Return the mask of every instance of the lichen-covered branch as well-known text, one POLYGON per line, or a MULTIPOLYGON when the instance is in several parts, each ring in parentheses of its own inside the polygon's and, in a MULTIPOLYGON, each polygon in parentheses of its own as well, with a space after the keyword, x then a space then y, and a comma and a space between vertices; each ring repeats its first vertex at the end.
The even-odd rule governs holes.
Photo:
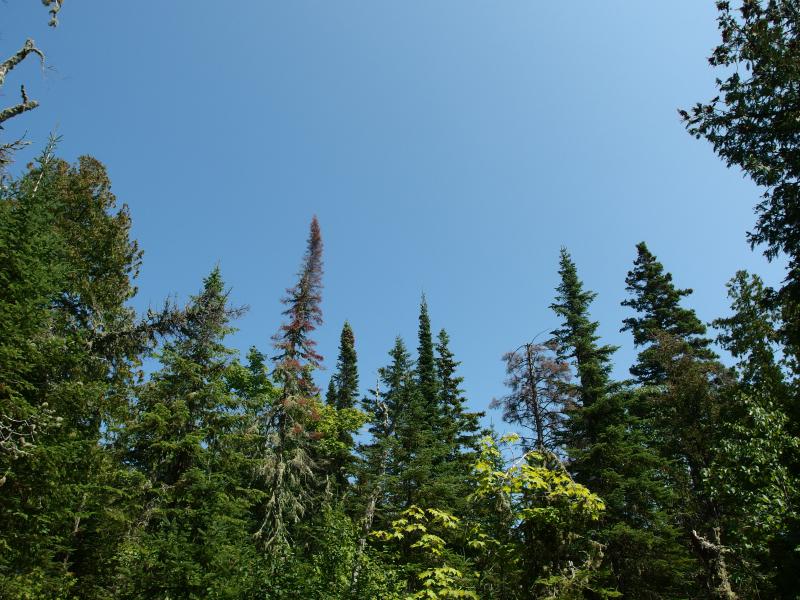
POLYGON ((42 0, 42 4, 49 8, 50 20, 48 24, 52 27, 56 27, 58 24, 57 16, 61 9, 62 8, 63 0, 42 0))
MULTIPOLYGON (((28 39, 18 51, 0 64, 0 88, 4 85, 7 74, 31 54, 38 56, 43 65, 45 59, 44 55, 36 46, 32 39, 28 39)), ((0 130, 2 127, 2 123, 12 118, 39 106, 39 102, 28 98, 24 85, 21 88, 21 102, 7 108, 0 110, 0 130)), ((0 145, 0 172, 11 161, 10 155, 25 144, 20 139, 13 142, 0 145)))
POLYGON ((4 85, 6 76, 13 69, 21 62, 31 54, 37 55, 42 63, 44 63, 45 57, 42 51, 37 48, 34 41, 32 39, 28 39, 18 51, 0 64, 0 87, 4 85))
POLYGON ((33 109, 39 106, 39 102, 35 100, 30 100, 27 96, 24 86, 21 86, 21 90, 22 102, 16 105, 4 109, 0 111, 0 125, 7 120, 25 112, 33 109))
POLYGON ((713 528, 712 533, 714 538, 712 542, 699 534, 695 530, 691 530, 692 542, 696 551, 706 564, 711 572, 713 582, 715 587, 712 591, 713 597, 722 600, 737 600, 738 596, 733 590, 731 584, 725 560, 725 554, 730 553, 729 549, 722 545, 720 532, 719 528, 713 528))

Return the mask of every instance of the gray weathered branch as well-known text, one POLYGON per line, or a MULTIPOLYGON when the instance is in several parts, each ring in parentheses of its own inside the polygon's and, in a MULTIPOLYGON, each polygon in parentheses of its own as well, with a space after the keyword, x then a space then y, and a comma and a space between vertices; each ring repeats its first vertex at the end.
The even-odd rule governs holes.
POLYGON ((63 0, 42 0, 42 4, 49 7, 50 20, 48 24, 52 27, 56 27, 58 24, 57 16, 62 7, 63 0))
POLYGON ((39 102, 35 100, 30 100, 27 96, 24 86, 21 86, 21 90, 22 102, 16 105, 4 109, 0 111, 0 125, 5 121, 16 116, 39 106, 39 102))
POLYGON ((738 600, 737 594, 733 591, 724 557, 731 551, 721 543, 720 528, 712 528, 713 542, 693 530, 691 530, 692 542, 697 552, 709 568, 712 578, 714 587, 712 591, 713 597, 719 600, 738 600))
POLYGON ((38 56, 43 65, 45 58, 44 54, 36 47, 35 43, 32 39, 28 39, 24 44, 20 50, 0 64, 0 88, 5 82, 6 75, 29 55, 34 54, 38 56))

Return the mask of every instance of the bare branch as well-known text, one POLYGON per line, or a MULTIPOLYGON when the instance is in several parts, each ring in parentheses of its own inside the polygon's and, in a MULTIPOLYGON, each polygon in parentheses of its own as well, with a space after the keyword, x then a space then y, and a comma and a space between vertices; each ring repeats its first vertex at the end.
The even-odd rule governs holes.
POLYGON ((39 106, 39 102, 35 100, 29 100, 26 92, 24 86, 21 86, 21 90, 22 102, 16 105, 7 108, 0 111, 0 125, 5 121, 16 116, 39 106))
POLYGON ((43 52, 36 47, 35 43, 32 39, 28 39, 20 50, 0 64, 0 88, 5 82, 5 78, 7 74, 30 54, 35 54, 39 57, 42 64, 44 64, 45 58, 43 52))
POLYGON ((42 4, 50 8, 49 13, 51 18, 48 24, 52 27, 56 27, 58 24, 57 16, 61 9, 62 8, 63 0, 42 0, 42 4))

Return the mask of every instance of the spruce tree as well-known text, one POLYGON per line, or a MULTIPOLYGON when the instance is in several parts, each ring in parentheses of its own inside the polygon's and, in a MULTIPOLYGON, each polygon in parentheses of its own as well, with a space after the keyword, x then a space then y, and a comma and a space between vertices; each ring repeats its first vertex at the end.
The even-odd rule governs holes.
POLYGON ((449 346, 450 340, 448 333, 443 328, 438 335, 436 347, 436 368, 438 395, 438 403, 444 417, 443 433, 445 442, 449 450, 448 458, 452 461, 471 460, 479 444, 480 420, 485 414, 481 412, 469 412, 467 405, 467 401, 461 388, 463 377, 456 374, 460 363, 455 357, 449 346))
POLYGON ((400 459, 401 450, 398 435, 398 427, 409 402, 414 387, 411 357, 402 338, 398 336, 389 354, 390 363, 378 371, 379 379, 377 389, 363 399, 362 405, 369 418, 370 443, 360 445, 361 458, 358 477, 358 486, 366 500, 370 522, 376 515, 381 528, 388 525, 392 518, 396 517, 405 506, 403 495, 400 490, 403 465, 400 459))
POLYGON ((702 564, 705 583, 717 598, 734 598, 730 578, 723 560, 724 532, 720 533, 721 505, 713 499, 704 478, 704 472, 713 462, 720 448, 723 418, 732 381, 729 373, 716 359, 716 355, 709 349, 710 340, 704 336, 706 329, 693 310, 681 306, 680 301, 692 290, 675 288, 670 275, 649 251, 643 242, 637 246, 638 256, 626 279, 627 287, 631 297, 621 303, 636 311, 636 316, 625 319, 623 329, 632 331, 635 345, 644 347, 631 371, 643 386, 635 412, 642 418, 649 445, 670 463, 670 469, 664 473, 665 480, 681 500, 680 510, 674 517, 684 532, 684 537, 702 564))
POLYGON ((418 354, 416 368, 416 378, 419 391, 428 409, 431 413, 431 419, 437 419, 437 392, 436 369, 432 333, 427 301, 423 293, 420 304, 418 335, 418 354))
POLYGON ((556 289, 557 295, 550 307, 562 321, 561 326, 552 333, 564 357, 572 362, 578 377, 577 399, 582 407, 590 406, 607 392, 610 384, 611 358, 617 347, 608 345, 599 345, 597 331, 598 323, 590 319, 589 308, 597 293, 585 290, 578 276, 575 264, 566 248, 561 247, 559 265, 560 284, 556 289))
POLYGON ((0 454, 0 478, 3 482, 0 498, 0 596, 18 597, 22 592, 54 597, 66 590, 85 598, 97 597, 108 580, 111 558, 127 525, 120 517, 118 501, 126 493, 126 477, 106 452, 111 431, 125 412, 129 389, 138 364, 139 343, 131 343, 131 332, 136 328, 133 312, 126 304, 136 291, 133 283, 141 258, 135 242, 130 239, 130 220, 126 207, 118 208, 104 166, 93 158, 83 156, 74 167, 54 157, 55 145, 52 141, 38 161, 20 180, 6 183, 0 193, 0 454))
POLYGON ((589 308, 597 294, 584 289, 574 262, 566 249, 562 248, 559 263, 560 282, 556 289, 556 298, 551 307, 561 319, 560 327, 553 332, 563 356, 570 360, 577 374, 577 384, 572 384, 575 399, 568 411, 562 437, 567 445, 568 467, 575 479, 603 498, 606 508, 596 532, 597 539, 605 545, 606 573, 609 583, 629 598, 681 597, 688 590, 687 561, 675 527, 671 525, 666 511, 675 501, 657 478, 668 467, 657 452, 648 448, 637 419, 628 410, 636 394, 610 379, 611 357, 616 347, 599 344, 598 323, 591 319, 589 308))
POLYGON ((463 515, 466 509, 465 502, 471 492, 470 483, 470 475, 476 458, 481 436, 480 420, 484 413, 468 411, 467 402, 461 387, 464 378, 456 374, 459 364, 449 346, 449 336, 443 328, 438 335, 436 347, 436 366, 438 397, 438 402, 442 416, 442 426, 440 432, 440 441, 446 451, 445 460, 438 467, 436 476, 439 481, 447 485, 445 500, 449 503, 448 509, 452 514, 463 515))
POLYGON ((711 341, 705 337, 706 328, 693 311, 680 305, 681 300, 692 293, 692 289, 681 289, 674 287, 671 273, 665 273, 662 265, 649 250, 644 242, 637 244, 637 256, 633 268, 626 277, 627 290, 631 297, 621 303, 630 308, 638 314, 623 320, 624 325, 621 331, 631 331, 635 345, 642 348, 635 363, 630 370, 639 383, 650 385, 663 383, 665 375, 662 363, 656 356, 657 351, 653 346, 659 336, 665 335, 680 342, 684 350, 701 360, 714 359, 715 355, 708 347, 711 341))
POLYGON ((316 350, 316 342, 309 336, 322 322, 321 303, 322 275, 322 240, 318 222, 315 216, 311 222, 306 251, 296 285, 288 290, 283 302, 287 307, 283 314, 288 318, 274 337, 277 352, 273 377, 280 390, 274 404, 265 408, 261 421, 262 434, 266 436, 266 449, 259 471, 263 479, 266 498, 263 504, 261 525, 255 535, 267 550, 285 550, 290 539, 290 527, 302 518, 318 485, 317 476, 318 466, 313 459, 313 441, 318 437, 313 429, 318 416, 316 406, 318 390, 313 380, 313 371, 320 366, 322 358, 316 350))
POLYGON ((339 410, 354 407, 359 394, 358 390, 359 384, 357 360, 357 355, 355 347, 355 337, 349 322, 345 321, 340 336, 339 354, 337 361, 337 370, 331 381, 335 383, 336 397, 334 405, 339 410))
MULTIPOLYGON (((357 356, 355 348, 355 338, 350 324, 345 322, 341 332, 336 374, 331 378, 326 396, 326 403, 339 413, 349 409, 353 409, 358 395, 358 377, 357 356)), ((354 457, 352 453, 354 446, 353 432, 343 429, 337 432, 337 438, 338 444, 333 455, 326 457, 328 472, 333 478, 339 494, 343 493, 348 484, 348 475, 352 474, 354 457)))
POLYGON ((233 352, 223 345, 223 338, 232 331, 228 321, 239 312, 227 308, 227 299, 219 269, 214 269, 205 280, 201 293, 192 299, 187 323, 175 340, 166 344, 161 354, 162 368, 140 390, 132 420, 123 431, 121 440, 126 451, 126 460, 141 476, 141 511, 121 553, 119 591, 122 596, 184 598, 241 596, 251 592, 254 581, 249 577, 255 557, 249 534, 251 497, 238 475, 242 472, 241 463, 246 460, 235 438, 242 433, 241 422, 246 413, 230 390, 226 378, 233 352))

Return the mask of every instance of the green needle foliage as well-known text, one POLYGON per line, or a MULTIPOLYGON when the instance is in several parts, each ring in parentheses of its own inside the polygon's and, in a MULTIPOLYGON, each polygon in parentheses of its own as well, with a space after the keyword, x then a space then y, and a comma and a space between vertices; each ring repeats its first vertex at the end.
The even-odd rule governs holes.
POLYGON ((569 359, 577 375, 577 382, 571 385, 576 400, 569 410, 562 435, 569 458, 568 466, 576 481, 586 486, 605 500, 606 509, 595 529, 596 539, 604 545, 604 575, 611 586, 630 598, 682 597, 689 588, 689 568, 691 564, 679 539, 679 532, 669 519, 669 510, 677 500, 660 480, 659 474, 668 470, 667 462, 650 446, 640 421, 631 410, 637 399, 637 393, 624 384, 611 382, 610 376, 612 355, 616 348, 599 344, 598 323, 591 320, 589 307, 597 294, 584 290, 574 262, 566 249, 562 248, 559 263, 560 283, 556 289, 556 298, 551 307, 561 319, 561 326, 553 332, 564 357, 569 359))
POLYGON ((722 72, 716 82, 719 94, 707 103, 698 103, 689 111, 679 111, 688 131, 697 137, 707 139, 726 165, 740 167, 763 191, 762 200, 756 206, 757 222, 749 237, 752 246, 763 245, 766 257, 772 260, 782 255, 788 258, 787 276, 776 298, 783 320, 782 332, 788 352, 794 359, 795 375, 800 361, 800 179, 798 175, 800 167, 800 125, 794 115, 800 97, 797 82, 800 77, 800 3, 796 0, 743 0, 738 2, 720 1, 716 3, 721 41, 707 61, 722 72))
MULTIPOLYGON (((585 287, 566 248, 560 254, 551 340, 525 343, 504 356, 509 394, 492 403, 520 433, 481 435, 482 399, 467 400, 460 366, 444 328, 434 339, 427 299, 420 299, 415 357, 398 336, 372 390, 359 402, 359 371, 353 326, 342 326, 337 362, 323 402, 317 384, 322 361, 314 337, 322 322, 322 237, 314 217, 296 283, 287 291, 273 358, 252 347, 243 360, 225 343, 240 310, 231 308, 220 271, 215 267, 183 308, 170 303, 139 316, 131 305, 142 260, 126 206, 118 207, 104 165, 87 155, 71 165, 55 157, 55 140, 16 178, 6 170, 18 141, 0 145, 0 598, 14 600, 188 599, 317 600, 452 598, 504 600, 613 598, 719 600, 800 597, 800 376, 800 180, 798 107, 800 4, 797 0, 717 1, 721 39, 709 62, 721 70, 718 97, 680 113, 690 133, 709 140, 724 162, 740 168, 764 190, 750 242, 764 247, 768 259, 788 257, 787 278, 775 291, 756 276, 739 271, 728 285, 732 313, 713 322, 724 358, 716 356, 706 326, 685 303, 692 290, 679 288, 643 241, 626 280, 628 314, 622 323, 638 352, 630 381, 613 380, 615 347, 603 344, 590 309, 596 295, 585 287)), ((3 66, 5 73, 38 49, 30 41, 3 66)), ((5 111, 5 120, 37 106, 23 94, 23 104, 5 111)), ((47 0, 53 25, 63 2, 47 0)), ((531 340, 517 330, 508 339, 531 340)))
POLYGON ((239 478, 245 458, 241 453, 245 411, 225 380, 233 353, 223 345, 224 336, 233 331, 227 322, 237 312, 229 309, 219 269, 214 269, 205 280, 202 291, 191 301, 187 325, 160 353, 161 368, 139 392, 132 419, 120 437, 126 450, 125 462, 140 476, 141 510, 120 554, 120 594, 135 597, 208 598, 242 597, 255 585, 251 577, 256 553, 250 541, 249 508, 255 493, 248 491, 239 478))

